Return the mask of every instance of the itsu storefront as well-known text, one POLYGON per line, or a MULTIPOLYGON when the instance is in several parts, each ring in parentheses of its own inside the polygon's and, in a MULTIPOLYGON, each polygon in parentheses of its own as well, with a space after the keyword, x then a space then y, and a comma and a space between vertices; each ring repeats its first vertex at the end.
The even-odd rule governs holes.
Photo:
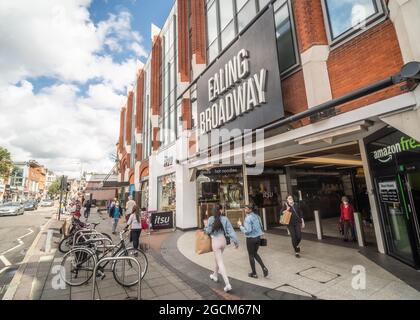
POLYGON ((370 169, 375 185, 376 197, 381 213, 383 230, 388 254, 420 270, 420 143, 414 139, 393 128, 386 128, 377 132, 366 140, 366 148, 369 158, 370 169))

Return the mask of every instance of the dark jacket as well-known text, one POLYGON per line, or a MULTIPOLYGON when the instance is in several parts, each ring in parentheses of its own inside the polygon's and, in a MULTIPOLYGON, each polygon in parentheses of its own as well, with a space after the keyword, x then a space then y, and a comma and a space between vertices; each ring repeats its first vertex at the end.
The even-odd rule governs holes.
POLYGON ((290 207, 290 211, 292 212, 292 216, 289 224, 291 224, 295 225, 302 222, 303 217, 303 213, 297 203, 294 204, 293 207, 291 207, 287 204, 285 203, 282 208, 281 213, 286 210, 290 207))
MULTIPOLYGON (((114 218, 114 214, 116 206, 112 206, 110 209, 109 217, 110 216, 112 218, 114 218)), ((122 209, 121 205, 118 206, 119 210, 120 214, 119 215, 119 219, 122 215, 122 209)))

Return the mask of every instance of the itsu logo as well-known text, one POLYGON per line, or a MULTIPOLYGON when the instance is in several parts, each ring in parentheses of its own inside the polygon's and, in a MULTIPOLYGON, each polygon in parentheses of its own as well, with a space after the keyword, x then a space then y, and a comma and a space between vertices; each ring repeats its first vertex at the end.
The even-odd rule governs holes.
POLYGON ((165 217, 161 216, 156 216, 154 220, 154 224, 157 225, 168 225, 170 222, 170 218, 169 216, 165 217))

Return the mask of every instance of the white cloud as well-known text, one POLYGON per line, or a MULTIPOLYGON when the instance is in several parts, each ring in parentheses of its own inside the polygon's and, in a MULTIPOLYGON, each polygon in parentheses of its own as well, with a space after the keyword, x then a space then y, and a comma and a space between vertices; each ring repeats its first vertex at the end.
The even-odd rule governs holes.
MULTIPOLYGON (((145 56, 146 52, 141 44, 142 38, 139 34, 131 29, 131 14, 125 11, 109 15, 108 19, 95 25, 90 19, 88 8, 91 0, 47 0, 27 1, 1 0, 0 5, 0 74, 1 72, 0 84, 14 84, 29 77, 35 78, 41 76, 55 77, 63 81, 75 81, 83 83, 91 79, 102 79, 119 90, 123 89, 121 82, 113 79, 117 73, 121 79, 121 69, 125 70, 132 67, 136 59, 132 58, 116 64, 110 55, 105 54, 103 50, 107 48, 113 52, 130 51, 138 57, 145 56)), ((129 81, 130 75, 124 79, 126 86, 129 81)))
POLYGON ((114 153, 119 131, 119 110, 126 100, 126 88, 134 81, 137 68, 141 64, 137 58, 148 55, 141 44, 143 39, 139 33, 131 29, 132 17, 127 11, 109 15, 107 19, 96 24, 92 22, 88 10, 91 0, 42 0, 32 1, 1 0, 0 8, 0 145, 9 149, 15 161, 34 159, 60 174, 79 175, 83 163, 83 170, 101 172, 108 172, 114 164, 108 155, 114 153), (56 78, 56 84, 50 85, 35 93, 33 85, 38 77, 56 78), (115 61, 113 53, 127 53, 124 60, 115 61), (89 84, 86 94, 79 86, 89 84))

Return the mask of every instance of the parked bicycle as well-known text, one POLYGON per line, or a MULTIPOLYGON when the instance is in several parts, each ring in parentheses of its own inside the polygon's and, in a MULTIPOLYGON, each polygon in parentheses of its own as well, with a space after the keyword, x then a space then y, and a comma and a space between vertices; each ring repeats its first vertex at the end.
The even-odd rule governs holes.
MULTIPOLYGON (((143 280, 148 268, 148 262, 146 254, 141 250, 126 246, 125 240, 122 236, 128 231, 125 230, 119 233, 120 239, 119 245, 108 245, 104 244, 104 239, 91 239, 86 241, 83 246, 77 246, 70 250, 63 258, 61 265, 63 268, 60 274, 64 281, 71 286, 80 286, 88 282, 92 278, 96 264, 104 257, 117 257, 126 256, 133 257, 139 262, 142 272, 141 277, 143 280)), ((111 270, 116 281, 121 285, 125 287, 132 287, 138 283, 138 270, 136 265, 129 261, 116 261, 111 263, 111 270)), ((105 276, 104 270, 109 265, 109 261, 102 266, 99 267, 96 276, 104 280, 105 276)))
MULTIPOLYGON (((86 224, 77 219, 72 218, 72 225, 69 234, 62 239, 59 244, 58 249, 61 253, 66 253, 70 251, 75 244, 80 245, 95 236, 88 232, 94 230, 95 230, 99 223, 86 224), (86 235, 85 235, 79 239, 74 239, 74 235, 81 230, 86 230, 86 235), (75 240, 79 240, 76 243, 75 240)), ((106 233, 96 231, 95 237, 105 237, 112 240, 111 236, 106 233)))

